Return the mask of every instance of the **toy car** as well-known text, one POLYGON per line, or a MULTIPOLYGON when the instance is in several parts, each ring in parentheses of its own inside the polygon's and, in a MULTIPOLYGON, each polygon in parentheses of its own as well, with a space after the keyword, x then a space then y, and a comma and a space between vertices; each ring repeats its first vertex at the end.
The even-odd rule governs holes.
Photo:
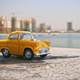
POLYGON ((6 58, 11 56, 12 55, 24 56, 26 59, 31 60, 36 54, 36 56, 40 56, 42 58, 46 56, 47 56, 49 48, 50 48, 50 42, 46 41, 35 40, 32 33, 24 31, 14 31, 16 32, 12 32, 11 35, 10 33, 8 39, 4 40, 0 40, 0 50, 2 53, 3 57, 5 57, 6 58))

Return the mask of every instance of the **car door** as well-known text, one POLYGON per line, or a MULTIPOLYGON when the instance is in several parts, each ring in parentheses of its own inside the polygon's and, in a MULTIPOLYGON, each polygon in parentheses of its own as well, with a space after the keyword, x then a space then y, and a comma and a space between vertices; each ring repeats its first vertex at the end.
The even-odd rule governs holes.
POLYGON ((8 47, 11 54, 19 55, 18 54, 19 43, 18 36, 20 35, 16 34, 11 34, 9 37, 8 43, 8 47))
POLYGON ((28 33, 24 33, 20 35, 20 44, 19 51, 20 55, 23 53, 25 48, 32 48, 32 46, 31 46, 33 41, 32 40, 32 35, 28 33))

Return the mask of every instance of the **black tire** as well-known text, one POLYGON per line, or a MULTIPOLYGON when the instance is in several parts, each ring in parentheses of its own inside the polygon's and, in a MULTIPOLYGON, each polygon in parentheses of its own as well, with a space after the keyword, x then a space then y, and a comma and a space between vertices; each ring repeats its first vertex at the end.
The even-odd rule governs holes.
POLYGON ((46 54, 44 55, 40 55, 40 58, 44 58, 48 55, 46 54))
POLYGON ((11 54, 10 55, 8 49, 2 49, 1 51, 4 58, 8 58, 12 55, 11 54))
POLYGON ((28 60, 30 60, 34 57, 33 53, 31 49, 25 49, 24 54, 24 58, 28 60))

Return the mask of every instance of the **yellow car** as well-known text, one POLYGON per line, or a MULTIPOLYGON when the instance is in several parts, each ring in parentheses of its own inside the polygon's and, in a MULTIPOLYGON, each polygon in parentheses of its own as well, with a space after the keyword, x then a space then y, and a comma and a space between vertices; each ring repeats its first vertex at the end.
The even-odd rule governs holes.
POLYGON ((50 42, 46 41, 42 41, 34 39, 33 34, 29 32, 23 31, 14 31, 16 32, 12 32, 9 36, 8 39, 4 40, 0 40, 0 50, 2 53, 4 58, 5 56, 6 58, 11 56, 12 55, 24 56, 25 58, 29 60, 33 58, 35 56, 33 55, 39 56, 43 58, 43 57, 47 56, 49 48, 50 48, 50 42))

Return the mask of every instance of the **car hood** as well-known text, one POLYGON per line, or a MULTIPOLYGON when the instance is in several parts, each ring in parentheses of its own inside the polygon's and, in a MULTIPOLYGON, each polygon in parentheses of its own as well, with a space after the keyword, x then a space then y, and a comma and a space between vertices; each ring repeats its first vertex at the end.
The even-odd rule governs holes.
POLYGON ((49 48, 50 46, 50 42, 45 40, 36 40, 37 44, 38 42, 38 47, 41 48, 49 48))

